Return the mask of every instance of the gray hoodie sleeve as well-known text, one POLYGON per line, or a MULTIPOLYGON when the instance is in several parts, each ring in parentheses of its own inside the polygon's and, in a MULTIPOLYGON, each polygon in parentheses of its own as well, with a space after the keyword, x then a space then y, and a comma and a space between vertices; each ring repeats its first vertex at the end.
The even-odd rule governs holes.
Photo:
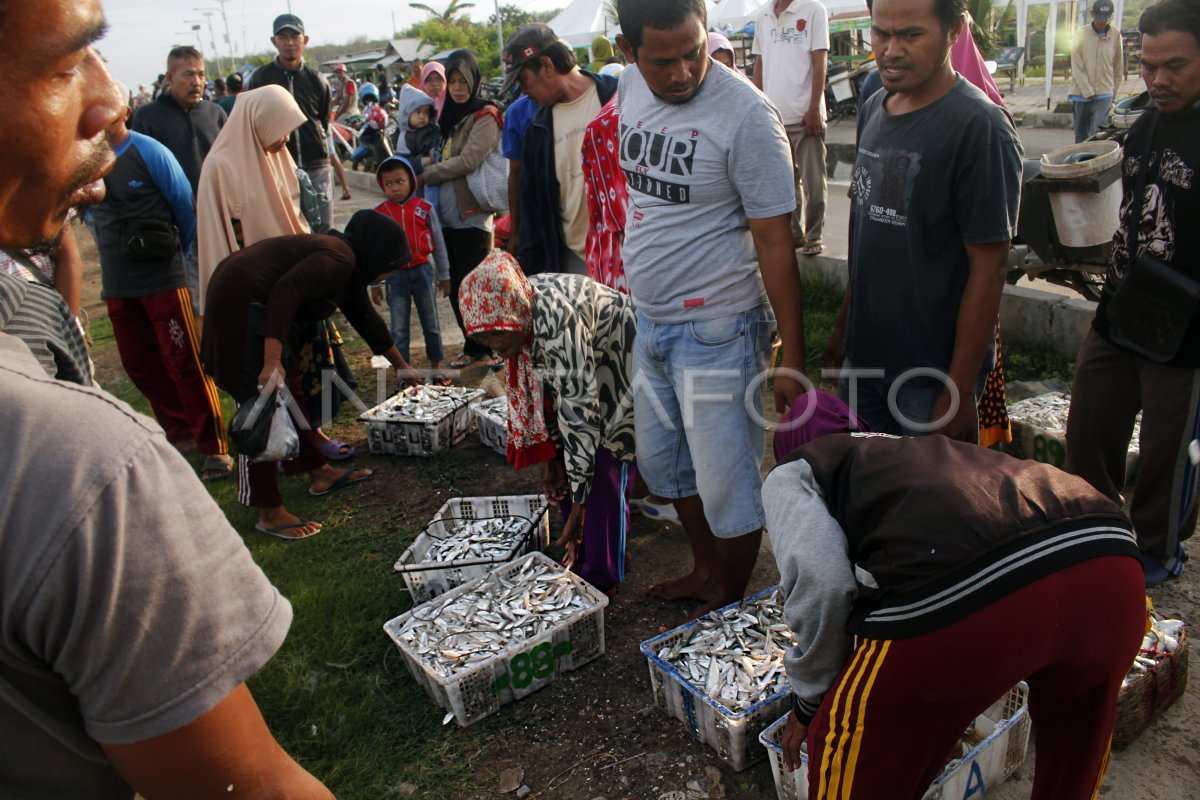
POLYGON ((433 260, 435 268, 435 281, 450 281, 450 271, 447 251, 441 225, 436 208, 430 207, 430 228, 432 233, 434 245, 433 260))
POLYGON ((781 578, 786 619, 796 636, 796 643, 785 655, 785 667, 795 696, 794 709, 800 722, 808 725, 851 652, 851 638, 846 626, 857 591, 846 536, 838 523, 830 514, 807 462, 798 460, 776 467, 764 481, 762 495, 768 530, 781 578))

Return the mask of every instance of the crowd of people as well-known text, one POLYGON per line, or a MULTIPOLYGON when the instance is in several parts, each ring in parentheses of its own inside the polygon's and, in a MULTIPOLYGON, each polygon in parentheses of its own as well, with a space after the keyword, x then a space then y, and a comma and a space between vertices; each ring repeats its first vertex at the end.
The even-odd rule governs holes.
MULTIPOLYGON (((655 598, 689 602, 690 618, 743 598, 768 530, 796 643, 785 659, 794 698, 782 744, 789 769, 807 744, 810 797, 920 797, 968 721, 1016 682, 1026 680, 1038 735, 1034 798, 1092 798, 1105 770, 1118 689, 1142 638, 1145 589, 1182 574, 1200 490, 1200 286, 1196 168, 1200 155, 1200 14, 1189 0, 1160 0, 1140 17, 1142 75, 1153 103, 1125 142, 1122 211, 1107 282, 1077 368, 1065 471, 980 447, 980 405, 994 372, 999 303, 1021 190, 1023 148, 995 86, 975 85, 964 0, 869 0, 881 89, 862 103, 852 184, 848 289, 824 360, 838 391, 820 392, 809 377, 798 256, 822 252, 828 12, 818 0, 776 0, 759 11, 749 76, 728 39, 708 31, 705 0, 616 0, 621 35, 594 43, 587 69, 546 24, 525 25, 503 46, 504 91, 522 94, 506 111, 482 95, 482 69, 469 50, 420 67, 400 90, 397 154, 377 165, 382 201, 333 230, 331 122, 380 103, 337 68, 333 86, 304 60, 304 21, 281 13, 271 31, 278 58, 207 101, 203 55, 188 46, 170 50, 159 96, 119 88, 92 46, 105 29, 99 0, 0 5, 0 102, 17 116, 0 134, 0 403, 0 428, 13 456, 0 465, 0 627, 1 782, 6 796, 291 797, 332 796, 276 744, 245 683, 281 646, 293 615, 181 454, 198 449, 203 481, 237 474, 240 500, 257 510, 256 532, 300 541, 323 527, 285 508, 278 476, 306 473, 315 497, 371 479, 372 470, 334 467, 355 449, 322 433, 336 409, 327 376, 355 385, 337 323, 348 323, 405 383, 448 383, 435 292, 447 293, 467 344, 450 369, 482 361, 503 373, 509 408, 508 462, 540 468, 543 492, 562 509, 564 563, 611 596, 624 580, 632 508, 677 518, 691 546, 692 569, 648 589, 655 598), (152 407, 152 421, 95 387, 78 314, 82 265, 69 222, 82 208, 96 237, 105 301, 124 368, 152 407), (283 388, 299 403, 300 455, 280 463, 231 457, 218 389, 242 406, 283 388), (1137 412, 1142 411, 1141 471, 1127 514, 1122 508, 1126 449, 1137 412), (763 480, 768 392, 782 418, 774 440, 778 466, 763 480), (431 370, 414 371, 408 331, 415 304, 431 370), (507 247, 496 248, 496 216, 509 206, 507 247), (911 715, 914 691, 930 713, 911 715), (375 306, 386 297, 391 327, 375 306)), ((1111 2, 1097 0, 1091 34, 1103 39, 1111 2)), ((1078 102, 1107 99, 1098 77, 1078 102)))

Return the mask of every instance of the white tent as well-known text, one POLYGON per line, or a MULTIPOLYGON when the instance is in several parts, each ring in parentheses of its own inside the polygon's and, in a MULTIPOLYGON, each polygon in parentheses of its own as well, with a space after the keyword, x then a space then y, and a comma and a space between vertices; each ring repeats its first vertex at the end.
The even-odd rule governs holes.
POLYGON ((764 5, 764 0, 720 0, 716 4, 709 7, 708 20, 710 28, 727 26, 735 30, 740 30, 745 24, 754 21, 759 9, 764 5))
POLYGON ((605 10, 608 4, 605 0, 573 0, 562 11, 547 23, 559 37, 574 47, 589 45, 596 36, 613 37, 621 31, 615 18, 609 17, 605 10))

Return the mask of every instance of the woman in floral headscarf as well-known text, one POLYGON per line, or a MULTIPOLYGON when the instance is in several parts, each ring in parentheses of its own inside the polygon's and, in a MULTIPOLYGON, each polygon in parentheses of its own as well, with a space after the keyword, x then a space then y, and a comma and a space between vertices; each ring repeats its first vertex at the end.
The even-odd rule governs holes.
POLYGON ((630 298, 582 276, 549 273, 527 278, 511 255, 493 252, 463 280, 459 296, 466 332, 507 360, 508 432, 508 460, 517 468, 543 463, 543 487, 549 500, 558 501, 567 521, 559 543, 567 546, 566 564, 595 586, 611 594, 624 578, 626 534, 630 519, 629 498, 635 476, 633 411, 627 395, 631 390, 634 313, 630 298))

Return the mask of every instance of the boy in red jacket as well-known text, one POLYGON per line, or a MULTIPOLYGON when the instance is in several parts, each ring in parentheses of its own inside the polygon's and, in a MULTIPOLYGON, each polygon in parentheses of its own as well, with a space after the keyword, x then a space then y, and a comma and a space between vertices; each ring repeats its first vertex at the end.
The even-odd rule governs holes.
MULTIPOLYGON (((375 210, 393 219, 404 227, 413 258, 406 266, 393 272, 385 279, 393 341, 408 362, 411 305, 415 302, 424 337, 427 356, 435 373, 432 382, 438 385, 450 385, 449 377, 438 371, 444 355, 434 287, 434 264, 437 269, 437 286, 445 296, 449 291, 449 264, 446 249, 436 211, 428 202, 416 196, 416 174, 410 162, 401 156, 392 156, 383 161, 377 169, 377 181, 387 197, 375 210)), ((378 289, 373 288, 373 297, 378 300, 378 289)))

